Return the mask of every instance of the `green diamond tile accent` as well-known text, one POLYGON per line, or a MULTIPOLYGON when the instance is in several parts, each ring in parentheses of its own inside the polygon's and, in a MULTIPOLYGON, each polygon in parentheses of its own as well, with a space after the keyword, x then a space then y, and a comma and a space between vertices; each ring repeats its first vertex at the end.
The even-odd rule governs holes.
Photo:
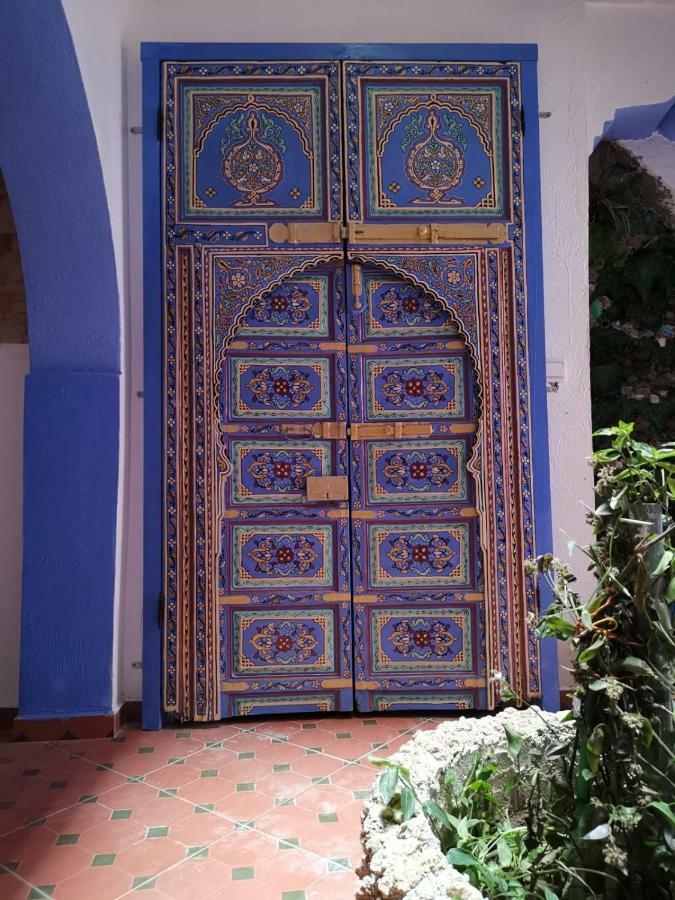
POLYGON ((351 869, 351 867, 348 858, 333 858, 328 860, 328 871, 331 872, 347 871, 351 869))
POLYGON ((203 846, 196 846, 187 848, 187 856, 190 858, 207 858, 209 851, 209 847, 205 845, 203 846))
POLYGON ((28 827, 39 827, 45 824, 46 819, 43 817, 29 817, 25 823, 28 827))
POLYGON ((348 732, 338 732, 336 735, 337 739, 348 740, 352 739, 352 734, 348 732))
POLYGON ((113 811, 110 817, 111 820, 116 820, 129 819, 133 813, 132 809, 118 809, 113 811))
POLYGON ((205 749, 215 749, 222 748, 223 744, 222 741, 207 741, 205 744, 205 749))
POLYGON ((211 804, 202 804, 194 806, 194 812, 200 814, 214 811, 215 806, 212 802, 211 804))
POLYGON ((287 797, 283 798, 278 798, 274 801, 276 806, 291 806, 295 805, 295 800, 291 797, 287 797))
POLYGON ((126 736, 121 734, 120 735, 116 735, 114 736, 110 739, 111 743, 124 743, 126 740, 126 736))
POLYGON ((249 792, 254 791, 255 787, 255 783, 251 782, 241 783, 236 784, 236 792, 249 792))
POLYGON ((149 876, 138 876, 134 878, 132 885, 132 890, 136 891, 149 890, 154 889, 156 881, 156 876, 149 876))
POLYGON ((56 887, 53 883, 48 885, 40 885, 33 887, 28 895, 28 900, 44 900, 44 897, 52 897, 56 887))
POLYGON ((129 783, 141 783, 145 782, 145 776, 141 775, 137 776, 128 776, 126 780, 128 784, 129 783))
POLYGON ((369 790, 357 790, 353 792, 354 799, 361 800, 370 798, 373 793, 369 790))
POLYGON ((291 772, 291 765, 286 763, 282 764, 273 764, 273 772, 291 772))
POLYGON ((18 868, 20 863, 19 859, 15 861, 7 861, 0 863, 0 874, 14 873, 18 868))
POLYGON ((30 769, 25 769, 22 773, 23 776, 34 776, 42 770, 38 768, 28 768, 30 769))
POLYGON ((288 738, 286 737, 273 737, 272 739, 272 743, 286 743, 288 742, 288 738))
POLYGON ((201 778, 213 778, 218 776, 218 769, 209 769, 201 771, 201 778))
POLYGON ((291 837, 287 838, 281 839, 278 842, 278 849, 283 850, 289 850, 299 848, 300 844, 299 838, 295 837, 291 837))
POLYGON ((168 836, 169 832, 169 826, 152 826, 147 829, 146 838, 159 838, 168 836))
POLYGON ((306 900, 306 895, 304 890, 296 890, 290 891, 283 892, 281 896, 283 900, 306 900))
POLYGON ((50 783, 50 789, 61 789, 65 788, 68 784, 68 782, 66 781, 55 781, 50 783))
POLYGON ((116 857, 116 853, 111 853, 107 854, 96 854, 93 859, 91 865, 93 867, 100 867, 113 865, 115 861, 116 857))
POLYGON ((177 758, 171 758, 168 760, 168 764, 171 765, 183 765, 185 762, 185 758, 179 758, 181 757, 177 758))
POLYGON ((408 729, 399 729, 398 731, 399 735, 404 735, 408 733, 408 729))
POLYGON ((79 799, 79 803, 96 803, 98 799, 98 795, 92 794, 83 794, 79 799))
POLYGON ((373 749, 380 750, 385 749, 389 749, 389 744, 387 743, 372 743, 371 746, 373 749))
POLYGON ((333 812, 329 812, 327 813, 320 813, 318 816, 320 823, 325 824, 330 823, 334 823, 338 821, 338 817, 337 813, 333 812))
POLYGON ((143 746, 138 748, 138 754, 149 754, 154 753, 155 748, 151 746, 143 746))
POLYGON ((63 845, 73 845, 77 843, 79 839, 80 835, 78 834, 60 834, 57 839, 56 844, 60 846, 63 845))
POLYGON ((96 770, 98 771, 103 770, 112 770, 114 766, 115 765, 111 762, 108 762, 104 763, 100 763, 96 766, 96 770))
POLYGON ((313 747, 307 749, 306 752, 307 755, 314 755, 319 754, 323 752, 322 747, 313 747))
POLYGON ((331 779, 327 776, 319 776, 317 777, 312 777, 311 781, 314 784, 329 784, 331 779))
POLYGON ((178 788, 168 788, 164 789, 160 789, 158 792, 158 797, 161 798, 176 797, 178 793, 178 788))
POLYGON ((301 727, 304 730, 316 729, 318 724, 314 723, 303 723, 301 727))
POLYGON ((250 751, 245 751, 247 752, 242 752, 238 753, 238 759, 242 760, 255 758, 255 753, 250 751))
POLYGON ((234 867, 232 870, 232 881, 249 880, 254 879, 254 867, 250 866, 246 866, 244 867, 234 867))
POLYGON ((251 829, 254 825, 254 820, 247 821, 239 821, 235 823, 235 831, 246 831, 251 829))
POLYGON ((376 720, 372 719, 369 719, 365 720, 361 720, 361 724, 364 726, 373 726, 377 724, 376 720))
POLYGON ((191 732, 189 731, 184 731, 180 732, 176 732, 176 739, 187 739, 191 738, 191 732))

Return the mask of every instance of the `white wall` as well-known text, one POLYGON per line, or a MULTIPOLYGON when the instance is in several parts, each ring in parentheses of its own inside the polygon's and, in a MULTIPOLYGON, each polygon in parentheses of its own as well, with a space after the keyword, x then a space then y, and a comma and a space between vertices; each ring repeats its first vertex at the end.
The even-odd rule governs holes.
POLYGON ((592 487, 586 459, 591 447, 588 356, 587 251, 587 160, 594 138, 618 107, 661 101, 673 95, 672 47, 675 36, 675 10, 672 3, 612 2, 584 3, 580 0, 364 0, 249 0, 245 3, 216 0, 62 0, 78 52, 100 150, 124 301, 126 378, 126 450, 121 484, 120 699, 140 697, 140 672, 131 669, 132 660, 140 659, 141 631, 142 511, 142 402, 135 396, 142 387, 141 179, 139 138, 129 135, 129 126, 140 125, 140 80, 139 41, 308 42, 356 42, 539 43, 540 108, 553 114, 541 123, 543 224, 547 358, 565 361, 567 375, 558 393, 549 395, 550 452, 556 550, 564 556, 567 534, 583 539, 588 535, 581 501, 592 502, 592 487))
POLYGON ((23 482, 22 477, 24 380, 29 368, 28 345, 0 343, 0 624, 0 707, 16 707, 18 703, 18 684, 20 620, 23 482))

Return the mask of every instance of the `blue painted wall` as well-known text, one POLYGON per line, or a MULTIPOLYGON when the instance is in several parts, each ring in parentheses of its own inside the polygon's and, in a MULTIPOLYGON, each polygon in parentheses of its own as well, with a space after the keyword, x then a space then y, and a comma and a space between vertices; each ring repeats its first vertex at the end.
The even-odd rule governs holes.
POLYGON ((4 174, 17 227, 26 287, 31 368, 26 383, 24 426, 24 558, 19 715, 25 718, 91 714, 111 711, 116 518, 119 447, 120 313, 111 232, 98 150, 70 32, 59 0, 3 0, 0 11, 0 168, 4 174))

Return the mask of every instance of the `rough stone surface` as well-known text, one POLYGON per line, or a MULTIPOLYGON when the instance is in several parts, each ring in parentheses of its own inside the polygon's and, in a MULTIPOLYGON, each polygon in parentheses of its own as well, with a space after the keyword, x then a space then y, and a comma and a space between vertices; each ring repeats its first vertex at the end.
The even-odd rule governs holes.
MULTIPOLYGON (((441 897, 456 900, 479 900, 484 895, 469 883, 467 877, 451 866, 444 857, 437 838, 419 807, 409 821, 399 824, 382 821, 383 806, 375 789, 375 796, 365 804, 362 820, 362 837, 364 860, 358 872, 361 878, 357 894, 358 900, 434 900, 441 897)), ((504 725, 526 738, 521 757, 522 771, 527 772, 530 755, 562 740, 570 726, 561 723, 561 714, 544 713, 539 711, 508 709, 496 715, 447 721, 431 731, 419 731, 392 758, 408 768, 419 800, 438 799, 442 775, 448 769, 454 769, 460 778, 465 774, 471 756, 476 750, 486 757, 491 756, 507 771, 510 764, 504 725)))

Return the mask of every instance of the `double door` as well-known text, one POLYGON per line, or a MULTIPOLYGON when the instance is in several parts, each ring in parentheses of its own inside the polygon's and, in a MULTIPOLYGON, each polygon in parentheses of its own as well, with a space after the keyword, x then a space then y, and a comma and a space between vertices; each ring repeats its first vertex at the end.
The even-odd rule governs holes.
POLYGON ((164 471, 164 709, 184 719, 289 712, 487 708, 495 701, 487 673, 498 667, 525 696, 539 693, 538 648, 528 622, 537 602, 522 561, 534 552, 533 541, 523 207, 520 77, 519 63, 217 62, 163 63, 164 471))

